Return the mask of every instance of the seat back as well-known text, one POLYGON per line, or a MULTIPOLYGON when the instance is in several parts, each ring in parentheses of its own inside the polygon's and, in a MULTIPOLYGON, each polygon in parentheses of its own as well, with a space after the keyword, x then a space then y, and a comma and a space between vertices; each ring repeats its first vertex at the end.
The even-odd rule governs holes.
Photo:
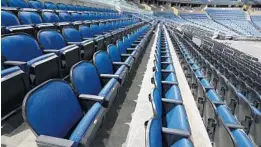
POLYGON ((67 4, 67 9, 72 11, 76 10, 75 6, 71 4, 69 4, 68 6, 67 4))
POLYGON ((162 116, 163 111, 162 106, 161 96, 159 90, 156 88, 154 88, 151 94, 151 99, 154 115, 154 117, 159 118, 163 117, 162 116))
POLYGON ((15 66, 1 71, 1 86, 2 93, 1 106, 2 117, 8 114, 8 113, 21 106, 23 101, 24 97, 29 90, 30 89, 29 80, 29 76, 22 71, 18 66, 15 66))
POLYGON ((52 2, 44 2, 44 6, 46 9, 57 10, 57 6, 52 2))
POLYGON ((42 30, 38 32, 37 37, 39 42, 43 48, 49 50, 47 49, 58 50, 66 46, 66 43, 62 35, 56 30, 42 30))
POLYGON ((85 61, 81 61, 73 66, 71 69, 70 76, 72 84, 74 88, 78 93, 83 94, 87 94, 98 95, 102 88, 102 87, 98 72, 95 66, 89 62, 85 61))
POLYGON ((20 25, 20 23, 17 17, 11 12, 2 10, 1 13, 1 26, 11 26, 20 25))
POLYGON ((116 44, 117 42, 117 46, 120 52, 120 54, 126 54, 127 52, 127 48, 126 44, 122 43, 124 42, 120 40, 117 40, 116 44))
POLYGON ((83 13, 82 15, 82 19, 85 20, 90 20, 89 14, 87 13, 83 13))
POLYGON ((44 9, 44 4, 41 2, 37 0, 30 0, 28 3, 28 4, 30 8, 39 9, 44 9))
POLYGON ((35 12, 24 11, 20 11, 18 14, 18 16, 22 24, 39 24, 43 22, 39 14, 35 12))
POLYGON ((53 12, 43 12, 42 14, 42 18, 45 23, 56 23, 60 21, 59 17, 58 16, 58 15, 53 12))
POLYGON ((100 50, 100 51, 95 52, 93 56, 93 62, 97 69, 100 74, 114 74, 113 68, 112 61, 108 53, 105 51, 100 50))
POLYGON ((92 24, 91 23, 90 28, 94 35, 95 35, 99 34, 100 30, 99 26, 96 24, 92 24))
POLYGON ((59 15, 60 21, 63 22, 71 22, 72 21, 72 17, 69 13, 65 12, 60 12, 59 15))
POLYGON ((162 124, 161 119, 157 118, 152 118, 154 119, 151 119, 148 123, 146 130, 146 147, 163 147, 162 140, 162 124))
POLYGON ((16 61, 21 61, 26 62, 43 54, 37 42, 34 38, 29 35, 23 33, 19 33, 19 34, 10 35, 2 37, 1 41, 2 49, 2 54, 7 60, 16 61))
POLYGON ((83 114, 81 107, 75 94, 70 85, 64 81, 60 80, 50 80, 38 86, 29 92, 25 98, 24 103, 23 109, 23 113, 24 119, 35 133, 38 135, 44 135, 61 138, 65 138, 69 134, 71 130, 79 121, 82 118, 83 114))
POLYGON ((8 0, 8 3, 9 7, 13 7, 24 8, 28 8, 28 4, 23 0, 8 0))
POLYGON ((155 72, 154 73, 154 78, 153 76, 154 80, 154 83, 156 87, 159 91, 159 92, 162 97, 162 90, 161 77, 161 71, 157 71, 155 72))
POLYGON ((64 37, 67 42, 80 42, 84 41, 82 39, 82 37, 79 31, 73 27, 65 27, 62 29, 62 33, 64 37))
POLYGON ((8 7, 7 3, 3 0, 1 2, 1 6, 4 7, 8 7))
POLYGON ((80 27, 79 25, 79 30, 83 38, 92 38, 94 35, 91 28, 85 25, 81 25, 80 27))
POLYGON ((121 55, 118 48, 117 47, 117 46, 110 44, 109 46, 108 44, 107 51, 109 54, 111 58, 112 62, 121 62, 121 55))
POLYGON ((67 10, 67 5, 66 5, 62 3, 57 3, 56 5, 59 11, 60 10, 67 10))
POLYGON ((82 19, 82 18, 81 14, 77 13, 71 13, 72 17, 72 20, 75 21, 81 21, 82 19))

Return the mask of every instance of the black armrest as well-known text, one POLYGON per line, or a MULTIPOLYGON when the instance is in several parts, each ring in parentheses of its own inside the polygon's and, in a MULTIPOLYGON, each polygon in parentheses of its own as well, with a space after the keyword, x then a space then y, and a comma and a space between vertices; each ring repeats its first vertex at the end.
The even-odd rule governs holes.
POLYGON ((104 107, 107 108, 109 103, 108 100, 105 99, 105 97, 94 95, 84 94, 80 94, 79 97, 80 100, 84 100, 91 101, 101 102, 104 107))
POLYGON ((181 101, 183 100, 178 100, 166 98, 162 98, 162 102, 167 103, 180 104, 184 103, 181 101))
POLYGON ((58 147, 72 147, 76 145, 74 141, 73 143, 73 141, 61 138, 52 137, 50 136, 41 135, 37 137, 36 142, 39 147, 45 147, 49 146, 58 147))
POLYGON ((4 65, 12 66, 16 66, 25 65, 26 63, 27 62, 17 61, 6 61, 5 60, 4 65))
POLYGON ((190 135, 189 131, 186 131, 177 129, 173 129, 162 127, 162 132, 165 134, 175 135, 179 135, 185 137, 189 137, 190 135))
POLYGON ((134 48, 127 48, 128 51, 134 51, 136 49, 134 48))
POLYGON ((162 84, 169 85, 178 85, 178 83, 177 82, 169 81, 161 81, 162 84))

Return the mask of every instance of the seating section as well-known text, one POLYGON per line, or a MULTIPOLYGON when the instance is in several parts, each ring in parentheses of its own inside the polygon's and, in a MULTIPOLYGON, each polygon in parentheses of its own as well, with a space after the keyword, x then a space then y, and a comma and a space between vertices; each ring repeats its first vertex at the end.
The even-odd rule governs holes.
POLYGON ((175 69, 172 62, 172 58, 166 37, 161 24, 158 29, 156 40, 155 58, 154 67, 154 75, 152 81, 155 85, 155 87, 150 95, 150 101, 151 101, 154 114, 154 118, 153 118, 148 122, 146 134, 146 140, 147 146, 151 147, 170 146, 182 146, 191 147, 194 145, 190 139, 190 128, 188 123, 186 114, 179 88, 175 73, 175 69))
POLYGON ((251 16, 252 23, 253 22, 256 26, 256 28, 257 26, 260 31, 261 27, 261 15, 255 15, 251 16))
POLYGON ((186 62, 181 62, 184 72, 187 76, 188 83, 191 87, 192 92, 196 101, 201 115, 211 140, 216 146, 234 146, 235 144, 239 146, 260 146, 260 141, 257 139, 260 134, 255 129, 259 128, 260 124, 257 120, 261 119, 260 106, 254 105, 255 101, 260 101, 260 96, 253 96, 253 90, 246 94, 244 88, 233 84, 238 79, 228 79, 224 70, 215 65, 214 60, 218 62, 218 57, 212 61, 208 60, 211 58, 206 57, 197 50, 195 45, 187 38, 182 38, 173 30, 169 29, 170 34, 172 34, 172 40, 180 56, 180 60, 184 60, 186 62), (251 98, 246 95, 251 96, 251 98))
POLYGON ((203 13, 195 14, 197 13, 181 13, 180 16, 181 16, 185 19, 192 22, 197 24, 201 26, 203 26, 209 29, 214 29, 215 32, 220 32, 225 34, 228 35, 233 36, 238 34, 233 31, 229 29, 218 23, 217 23, 211 19, 207 17, 207 15, 203 13))
POLYGON ((227 9, 223 9, 210 8, 206 9, 206 11, 214 20, 215 21, 229 28, 246 36, 261 37, 261 33, 251 24, 252 23, 248 21, 247 22, 245 13, 243 10, 235 8, 227 9))
POLYGON ((149 41, 152 36, 156 23, 155 21, 148 22, 144 22, 139 19, 133 18, 123 14, 118 14, 116 11, 102 8, 95 8, 62 4, 58 3, 34 1, 11 0, 5 5, 2 0, 2 6, 10 6, 8 7, 2 7, 2 31, 4 34, 1 39, 2 51, 2 106, 2 124, 10 119, 22 109, 23 116, 30 128, 37 136, 36 142, 40 145, 47 146, 88 146, 94 138, 114 100, 117 96, 126 80, 129 80, 129 74, 135 70, 149 41), (16 87, 15 90, 9 87, 16 87))

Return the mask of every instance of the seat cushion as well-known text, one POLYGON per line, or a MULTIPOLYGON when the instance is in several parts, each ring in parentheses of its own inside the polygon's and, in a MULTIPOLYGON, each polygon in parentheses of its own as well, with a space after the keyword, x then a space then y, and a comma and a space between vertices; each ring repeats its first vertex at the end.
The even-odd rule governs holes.
POLYGON ((96 122, 95 119, 97 115, 98 115, 100 111, 102 106, 101 105, 100 103, 96 102, 88 111, 81 120, 72 133, 69 139, 77 143, 79 143, 83 137, 84 137, 88 130, 91 125, 94 124, 95 126, 96 122))

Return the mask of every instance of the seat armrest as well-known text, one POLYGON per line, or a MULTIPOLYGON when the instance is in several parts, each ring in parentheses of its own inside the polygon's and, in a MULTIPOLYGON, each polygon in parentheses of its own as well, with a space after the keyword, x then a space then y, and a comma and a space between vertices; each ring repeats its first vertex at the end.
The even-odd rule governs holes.
POLYGON ((117 78, 115 79, 119 78, 119 75, 111 74, 100 74, 100 77, 105 78, 117 78))
POLYGON ((128 51, 134 51, 136 49, 134 48, 127 48, 128 51))
POLYGON ((85 94, 80 94, 79 97, 80 100, 85 100, 90 101, 101 102, 104 107, 107 108, 108 106, 108 101, 106 101, 106 99, 102 96, 93 95, 85 94))
POLYGON ((61 51, 59 50, 50 49, 46 49, 42 51, 45 53, 59 53, 61 51))
POLYGON ((161 70, 161 72, 166 73, 173 73, 171 72, 175 73, 175 71, 173 70, 161 70))
POLYGON ((178 100, 167 98, 162 98, 162 102, 165 103, 179 104, 182 104, 183 103, 182 100, 178 100))
POLYGON ((79 45, 82 43, 80 42, 67 42, 68 45, 76 45, 74 44, 79 45))
POLYGON ((169 85, 178 85, 178 83, 173 81, 161 81, 162 84, 169 85))
POLYGON ((93 40, 93 38, 83 38, 83 40, 93 40))
POLYGON ((72 147, 76 145, 76 143, 70 140, 65 139, 61 138, 52 137, 50 136, 41 135, 37 137, 36 142, 39 147, 45 147, 49 146, 56 147, 72 147))
POLYGON ((19 66, 27 64, 25 63, 27 62, 17 61, 6 61, 5 60, 4 65, 11 66, 19 66))
POLYGON ((162 127, 162 132, 165 134, 173 135, 177 135, 185 137, 189 137, 190 135, 189 131, 186 131, 177 129, 173 129, 162 127))
POLYGON ((122 57, 127 57, 131 56, 131 54, 121 54, 122 57))
POLYGON ((124 65, 128 66, 128 64, 124 62, 113 62, 113 65, 124 65))

